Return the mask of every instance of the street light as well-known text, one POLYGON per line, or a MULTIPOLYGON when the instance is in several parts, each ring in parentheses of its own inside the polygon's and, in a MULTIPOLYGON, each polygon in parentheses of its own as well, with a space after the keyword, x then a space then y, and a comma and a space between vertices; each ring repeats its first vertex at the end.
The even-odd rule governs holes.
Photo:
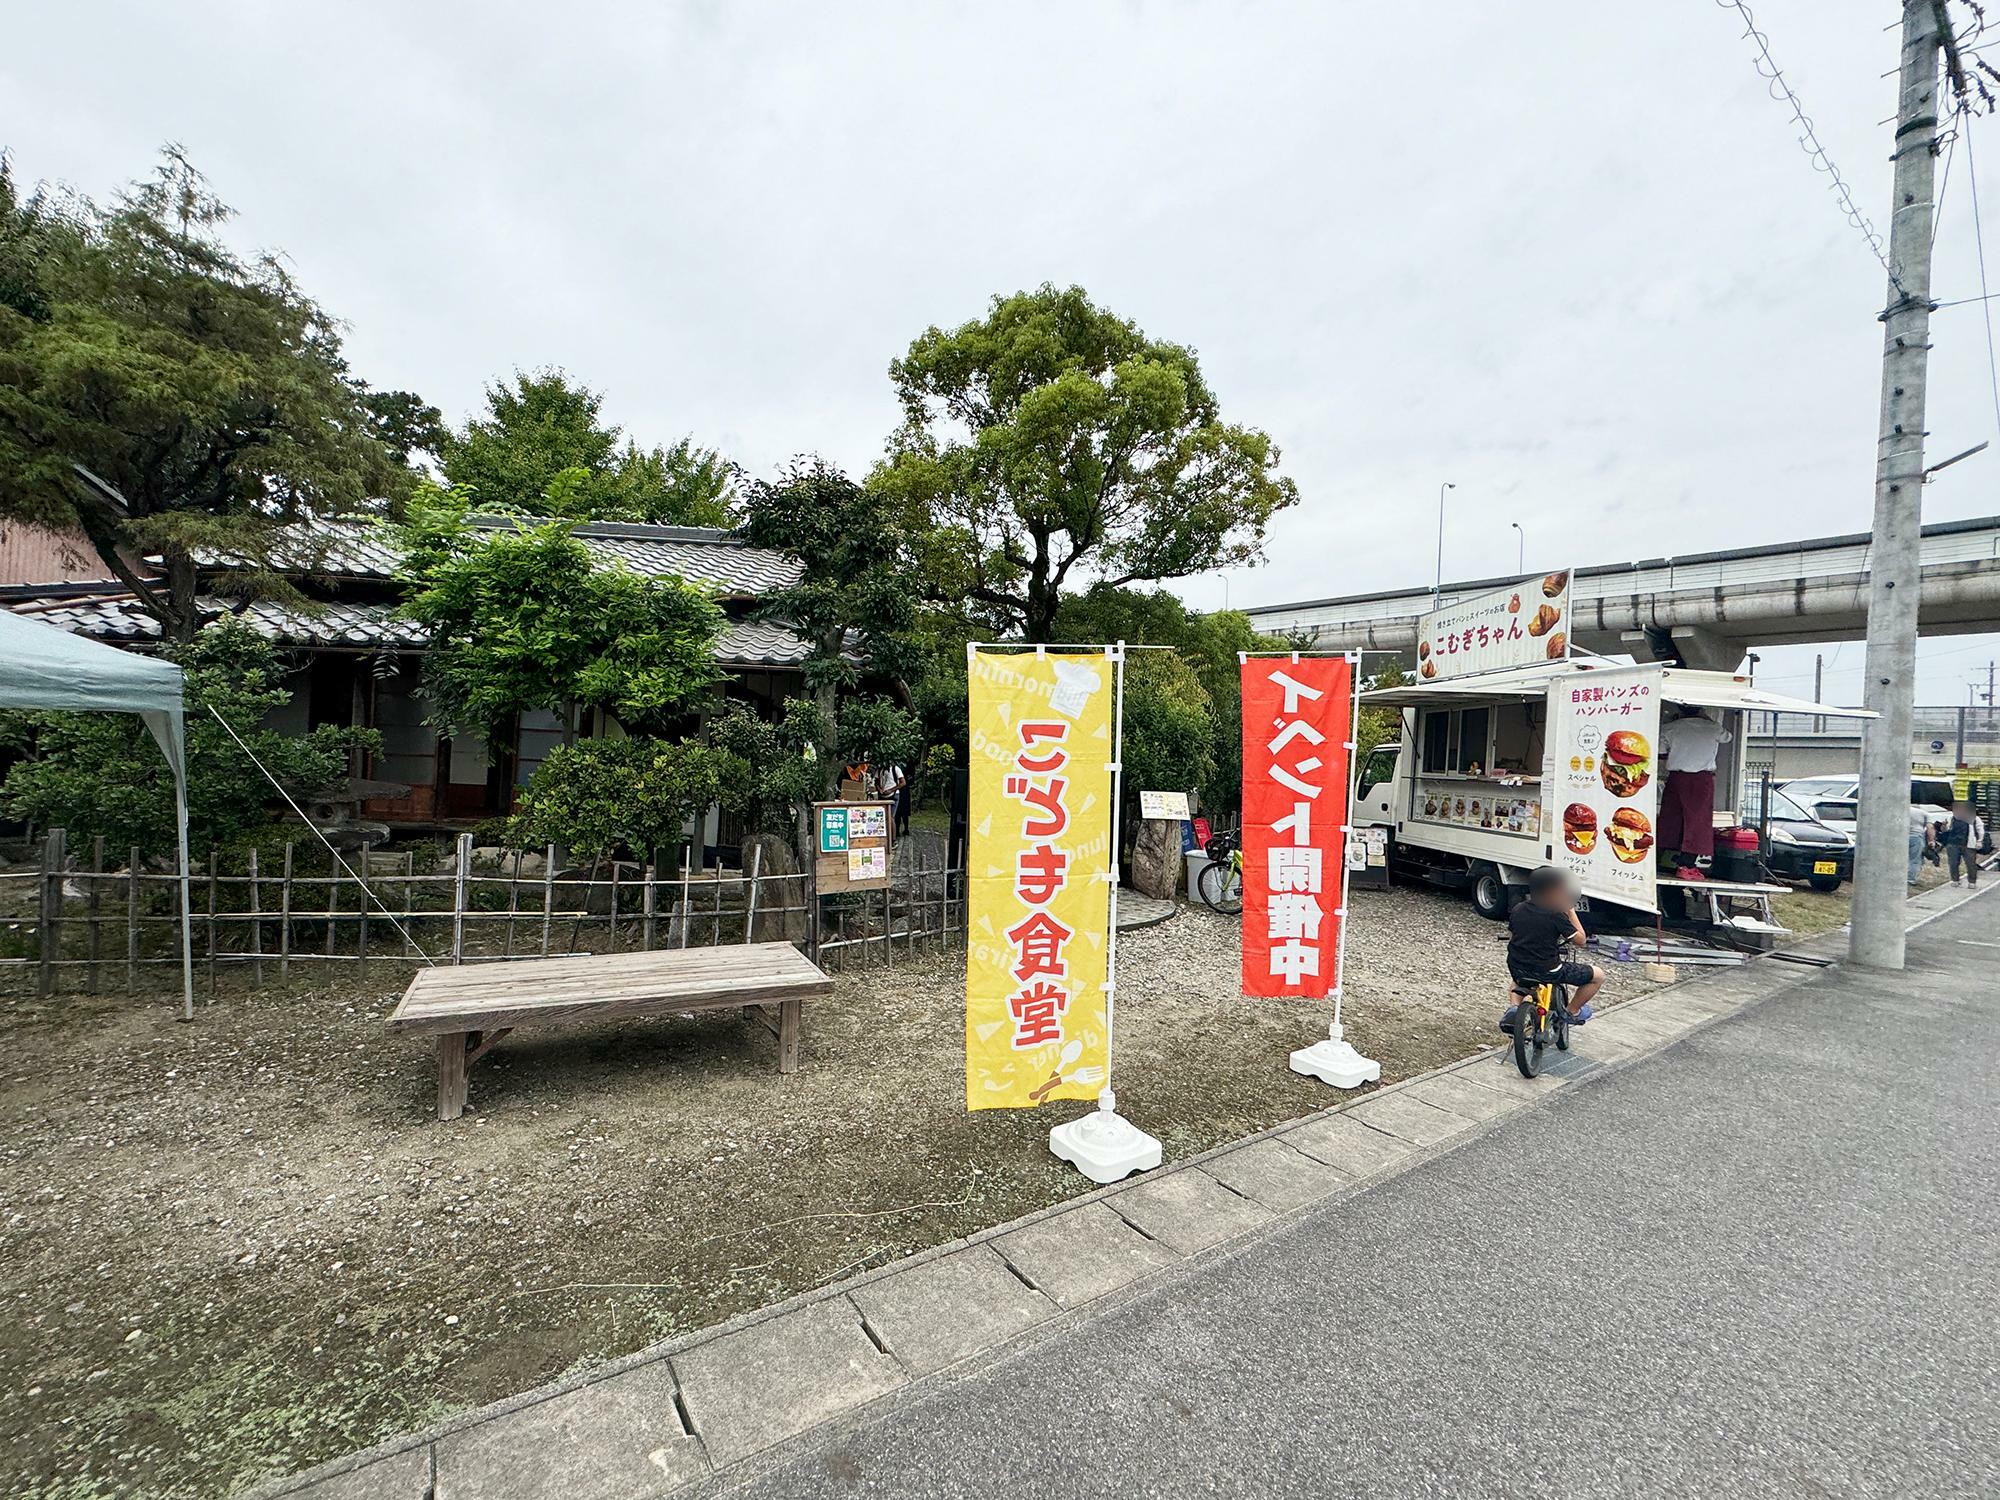
POLYGON ((1445 491, 1456 488, 1455 483, 1445 482, 1440 484, 1438 505, 1439 513, 1437 548, 1436 582, 1434 587, 1433 608, 1437 608, 1441 599, 1442 569, 1442 553, 1444 534, 1445 508, 1445 491))
POLYGON ((1519 522, 1511 522, 1510 526, 1518 533, 1517 564, 1517 574, 1524 572, 1525 540, 1525 532, 1519 522))

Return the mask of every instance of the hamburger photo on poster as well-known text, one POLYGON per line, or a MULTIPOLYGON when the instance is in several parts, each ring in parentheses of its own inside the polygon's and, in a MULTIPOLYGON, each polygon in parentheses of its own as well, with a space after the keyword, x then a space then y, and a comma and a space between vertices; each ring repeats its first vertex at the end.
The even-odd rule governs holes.
POLYGON ((1643 910, 1657 910, 1656 835, 1658 779, 1655 763, 1662 678, 1659 668, 1578 669, 1550 686, 1550 714, 1545 739, 1544 796, 1557 812, 1548 841, 1549 858, 1574 874, 1585 894, 1643 910))

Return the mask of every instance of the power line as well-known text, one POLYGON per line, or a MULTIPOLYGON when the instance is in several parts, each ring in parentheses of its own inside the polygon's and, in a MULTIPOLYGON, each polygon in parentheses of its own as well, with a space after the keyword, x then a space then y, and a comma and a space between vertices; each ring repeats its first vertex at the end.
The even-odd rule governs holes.
POLYGON ((1827 174, 1839 205, 1851 225, 1862 234, 1876 260, 1881 264, 1899 295, 1907 296, 1897 269, 1886 252, 1884 238, 1858 206, 1850 186, 1817 135, 1813 121, 1771 54, 1768 38, 1758 27, 1746 0, 1714 0, 1718 7, 1738 13, 1746 26, 1744 37, 1753 41, 1758 54, 1752 61, 1759 75, 1767 81, 1767 89, 1773 99, 1792 110, 1791 122, 1802 131, 1797 142, 1817 171, 1827 174))
POLYGON ((1976 246, 1982 296, 1980 304, 1983 317, 1989 362, 1989 377, 1996 422, 1996 435, 2000 435, 2000 360, 1996 360, 1990 292, 1988 286, 1977 182, 1976 161, 1971 132, 1967 129, 1968 178, 1970 183, 1976 246))

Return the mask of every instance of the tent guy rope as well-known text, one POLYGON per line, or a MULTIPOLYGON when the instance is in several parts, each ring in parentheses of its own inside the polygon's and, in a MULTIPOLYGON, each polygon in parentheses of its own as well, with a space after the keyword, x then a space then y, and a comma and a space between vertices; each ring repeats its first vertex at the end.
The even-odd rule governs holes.
POLYGON ((286 803, 327 849, 334 859, 418 955, 431 967, 437 967, 437 962, 415 939, 361 876, 309 818, 238 733, 211 703, 204 705, 243 752, 279 793, 286 803))

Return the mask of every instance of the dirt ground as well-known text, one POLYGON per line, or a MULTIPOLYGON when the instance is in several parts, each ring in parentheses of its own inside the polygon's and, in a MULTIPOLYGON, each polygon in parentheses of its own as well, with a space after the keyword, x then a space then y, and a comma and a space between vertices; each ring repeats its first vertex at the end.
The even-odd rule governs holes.
MULTIPOLYGON (((409 971, 377 964, 361 994, 347 969, 256 989, 239 980, 182 1026, 170 995, 0 999, 0 1494, 42 1500, 213 1495, 321 1461, 465 1408, 1078 1194, 1089 1185, 1046 1151, 1047 1128, 1080 1107, 967 1115, 962 1108, 962 959, 935 956, 844 975, 833 998, 807 1008, 802 1071, 780 1077, 770 1036, 746 1018, 710 1016, 514 1034, 473 1071, 471 1114, 438 1124, 431 1053, 381 1026, 409 971)), ((1122 942, 1116 1087, 1125 1113, 1179 1158, 1324 1106, 1331 1091, 1286 1071, 1285 1053, 1322 1035, 1331 1005, 1244 1001, 1237 996, 1235 922, 1190 909, 1122 942)), ((1502 982, 1502 932, 1454 896, 1403 890, 1353 893, 1346 1016, 1351 1037, 1394 1081, 1493 1044, 1502 982)), ((1642 988, 1635 966, 1616 967, 1613 994, 1642 988)))

